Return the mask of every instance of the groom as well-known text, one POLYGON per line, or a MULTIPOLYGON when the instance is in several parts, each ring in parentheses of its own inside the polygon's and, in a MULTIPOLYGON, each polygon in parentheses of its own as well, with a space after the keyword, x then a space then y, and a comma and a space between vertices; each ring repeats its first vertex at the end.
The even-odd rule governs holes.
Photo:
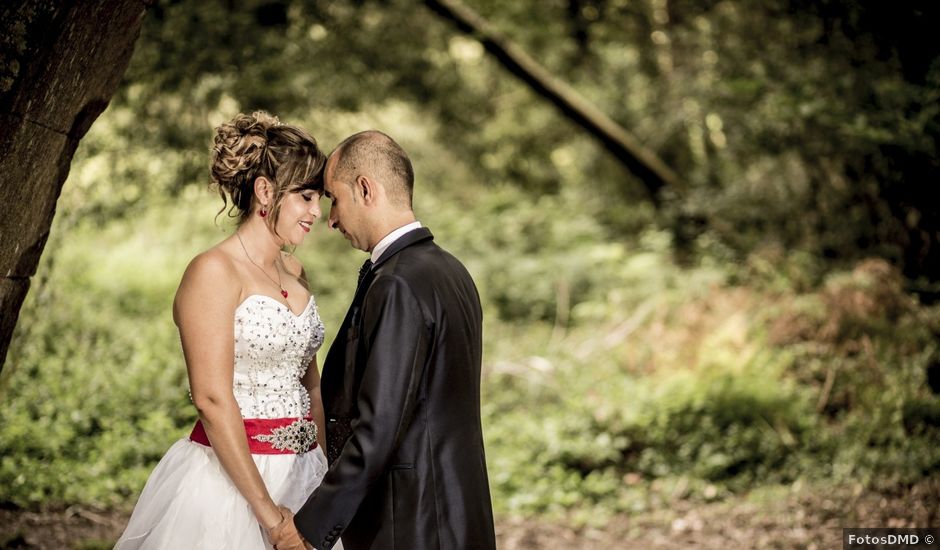
POLYGON ((339 230, 355 248, 372 253, 362 268, 356 294, 325 361, 321 386, 327 421, 327 449, 331 466, 323 481, 291 521, 284 521, 272 534, 278 550, 308 547, 327 550, 341 537, 345 550, 394 549, 495 550, 494 527, 484 454, 480 413, 482 315, 478 292, 463 264, 435 244, 431 232, 416 221, 412 210, 413 174, 411 162, 401 146, 379 131, 364 131, 345 139, 331 154, 325 168, 324 194, 331 202, 329 226, 339 230))

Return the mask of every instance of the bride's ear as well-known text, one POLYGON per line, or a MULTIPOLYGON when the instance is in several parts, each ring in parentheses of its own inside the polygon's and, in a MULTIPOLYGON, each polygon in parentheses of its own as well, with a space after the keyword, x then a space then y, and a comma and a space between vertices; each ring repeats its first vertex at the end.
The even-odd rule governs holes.
POLYGON ((260 204, 270 206, 273 199, 273 185, 265 176, 260 176, 254 179, 254 194, 256 199, 260 204))

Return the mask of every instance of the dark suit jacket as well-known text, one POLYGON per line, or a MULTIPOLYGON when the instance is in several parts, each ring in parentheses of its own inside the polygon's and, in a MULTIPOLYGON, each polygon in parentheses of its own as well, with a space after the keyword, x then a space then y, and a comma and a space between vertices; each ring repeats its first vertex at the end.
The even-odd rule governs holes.
POLYGON ((327 447, 331 465, 322 483, 295 516, 296 528, 319 550, 331 548, 341 534, 345 550, 496 549, 493 518, 484 454, 480 410, 482 315, 478 292, 469 274, 459 261, 435 244, 430 230, 422 228, 406 233, 386 250, 363 280, 325 361, 321 387, 327 419, 327 447))

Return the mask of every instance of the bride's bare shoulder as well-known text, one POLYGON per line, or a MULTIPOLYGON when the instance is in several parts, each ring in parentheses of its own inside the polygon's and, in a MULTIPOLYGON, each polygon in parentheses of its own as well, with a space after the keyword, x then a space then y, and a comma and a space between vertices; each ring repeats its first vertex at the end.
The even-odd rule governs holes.
POLYGON ((191 260, 183 274, 181 285, 190 284, 201 284, 205 283, 216 284, 238 280, 235 261, 230 252, 221 243, 197 255, 191 260))
POLYGON ((241 284, 234 259, 227 249, 221 243, 199 254, 192 259, 183 273, 174 301, 174 312, 178 313, 181 306, 189 304, 199 304, 208 299, 213 303, 221 306, 237 302, 241 292, 241 284))

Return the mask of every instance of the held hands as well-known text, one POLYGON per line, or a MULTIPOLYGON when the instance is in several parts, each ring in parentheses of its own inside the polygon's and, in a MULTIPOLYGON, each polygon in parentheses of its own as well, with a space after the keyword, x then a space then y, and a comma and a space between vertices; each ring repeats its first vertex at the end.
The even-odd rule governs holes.
POLYGON ((297 530, 294 524, 293 519, 294 514, 287 508, 283 506, 279 506, 279 510, 282 516, 282 521, 268 530, 268 535, 272 542, 276 550, 313 550, 312 546, 306 542, 297 530))

